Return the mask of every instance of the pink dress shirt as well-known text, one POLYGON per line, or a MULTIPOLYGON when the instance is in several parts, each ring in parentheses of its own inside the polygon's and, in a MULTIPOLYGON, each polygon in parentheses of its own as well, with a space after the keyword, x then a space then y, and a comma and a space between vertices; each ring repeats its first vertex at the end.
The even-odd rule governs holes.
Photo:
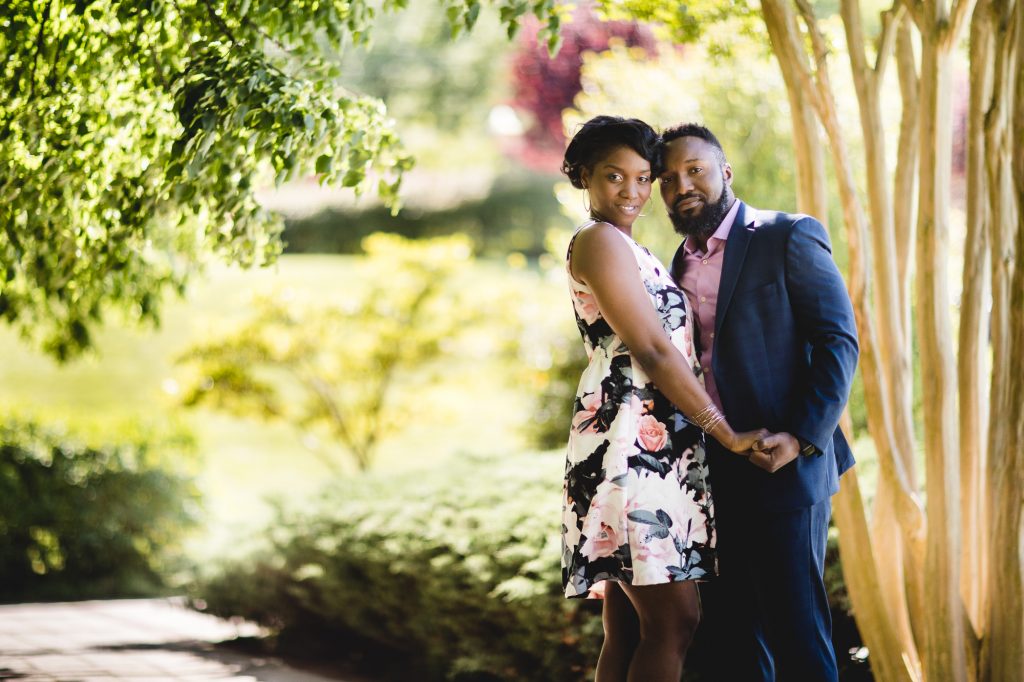
POLYGON ((684 270, 679 284, 687 296, 697 319, 701 351, 699 359, 703 372, 705 389, 719 409, 723 409, 711 368, 713 351, 717 300, 727 239, 740 206, 739 200, 735 200, 731 208, 717 229, 707 241, 707 253, 699 251, 695 239, 689 236, 684 242, 684 270))

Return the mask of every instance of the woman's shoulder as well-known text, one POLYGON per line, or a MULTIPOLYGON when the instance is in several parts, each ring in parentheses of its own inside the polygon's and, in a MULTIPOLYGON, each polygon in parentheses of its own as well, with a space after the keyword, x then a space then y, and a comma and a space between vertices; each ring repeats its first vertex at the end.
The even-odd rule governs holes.
POLYGON ((577 248, 592 249, 617 248, 626 245, 625 239, 629 239, 620 230, 611 224, 603 221, 594 220, 579 227, 572 238, 577 248))

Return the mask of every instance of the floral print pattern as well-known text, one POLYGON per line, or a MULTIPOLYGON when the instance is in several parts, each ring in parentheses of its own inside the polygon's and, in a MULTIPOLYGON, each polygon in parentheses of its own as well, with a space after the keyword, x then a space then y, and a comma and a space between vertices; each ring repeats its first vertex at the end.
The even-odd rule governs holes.
MULTIPOLYGON (((591 291, 569 275, 570 294, 589 363, 579 382, 569 440, 563 493, 562 552, 563 584, 566 597, 601 596, 603 580, 614 580, 638 586, 704 578, 716 574, 714 515, 704 448, 704 434, 660 393, 601 315, 591 291)), ((633 250, 643 282, 667 334, 699 377, 701 370, 695 349, 691 315, 685 295, 672 280, 665 268, 650 252, 620 231, 633 250)))

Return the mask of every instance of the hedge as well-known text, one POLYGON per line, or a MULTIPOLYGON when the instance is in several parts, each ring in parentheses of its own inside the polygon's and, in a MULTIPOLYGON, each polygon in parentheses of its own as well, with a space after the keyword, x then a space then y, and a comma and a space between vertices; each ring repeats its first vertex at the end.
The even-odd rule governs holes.
POLYGON ((184 567, 180 544, 184 535, 198 520, 198 492, 188 473, 181 470, 183 462, 193 459, 188 440, 178 437, 154 441, 140 435, 123 443, 95 446, 87 445, 66 433, 31 422, 10 420, 0 423, 0 601, 16 601, 138 596, 165 592, 167 576, 184 567))
MULTIPOLYGON (((561 594, 559 556, 560 486, 564 461, 555 451, 497 458, 465 457, 430 470, 365 475, 336 484, 302 511, 282 511, 264 536, 263 545, 249 556, 225 562, 196 584, 194 597, 211 613, 249 618, 277 630, 280 640, 299 644, 306 650, 346 649, 352 658, 364 648, 390 652, 396 679, 441 680, 519 680, 567 682, 591 678, 602 638, 599 601, 565 600, 561 594)), ((686 679, 699 679, 699 670, 686 679)))

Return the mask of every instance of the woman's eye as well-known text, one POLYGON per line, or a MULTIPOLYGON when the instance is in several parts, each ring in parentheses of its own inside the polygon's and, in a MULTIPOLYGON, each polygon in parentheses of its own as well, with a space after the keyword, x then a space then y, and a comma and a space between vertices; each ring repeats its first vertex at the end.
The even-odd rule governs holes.
POLYGON ((616 182, 620 180, 621 180, 621 176, 618 174, 613 173, 608 176, 609 181, 616 182))
POLYGON ((691 174, 700 174, 705 170, 701 167, 696 167, 691 169, 691 174))
POLYGON ((650 178, 645 176, 641 176, 638 180, 641 184, 646 184, 650 182, 650 178))

